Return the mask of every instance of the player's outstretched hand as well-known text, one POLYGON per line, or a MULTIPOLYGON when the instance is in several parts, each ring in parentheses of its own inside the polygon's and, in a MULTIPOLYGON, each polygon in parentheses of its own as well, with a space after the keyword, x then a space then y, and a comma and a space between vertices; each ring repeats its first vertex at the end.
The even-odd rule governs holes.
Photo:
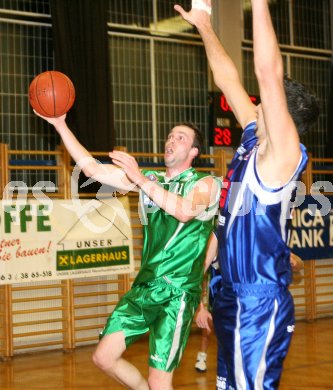
POLYGON ((211 4, 211 0, 192 0, 192 7, 190 11, 186 12, 183 8, 183 7, 177 4, 173 7, 183 18, 185 20, 191 24, 196 26, 201 22, 206 19, 210 19, 211 12, 212 8, 211 4))
POLYGON ((113 163, 123 169, 129 179, 134 183, 139 185, 145 178, 143 174, 142 174, 140 170, 137 162, 135 158, 127 153, 121 151, 115 150, 109 153, 109 157, 112 159, 113 163))
POLYGON ((38 111, 33 110, 35 114, 45 120, 51 124, 55 126, 60 124, 64 122, 65 122, 66 117, 66 113, 58 117, 49 117, 43 116, 37 112, 38 111))

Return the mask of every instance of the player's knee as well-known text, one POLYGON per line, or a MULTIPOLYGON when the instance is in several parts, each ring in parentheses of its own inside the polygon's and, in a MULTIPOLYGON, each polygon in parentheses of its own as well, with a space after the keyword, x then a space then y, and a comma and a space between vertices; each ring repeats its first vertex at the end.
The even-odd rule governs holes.
POLYGON ((115 372, 116 362, 112 357, 113 356, 106 356, 97 349, 93 354, 92 357, 93 362, 97 367, 103 371, 108 371, 115 372))
POLYGON ((148 383, 149 387, 150 390, 171 390, 173 389, 172 384, 172 377, 164 377, 164 378, 156 376, 153 375, 153 376, 150 375, 148 379, 148 383))
POLYGON ((93 354, 92 357, 93 362, 98 368, 103 369, 102 366, 103 368, 103 358, 102 356, 98 351, 97 349, 93 354))
POLYGON ((158 383, 158 381, 154 378, 148 378, 148 382, 149 388, 151 390, 159 390, 163 388, 159 387, 161 384, 162 383, 158 383))
POLYGON ((104 336, 99 343, 92 357, 93 362, 97 367, 106 372, 110 375, 113 375, 117 370, 118 363, 122 356, 126 348, 124 337, 122 332, 118 332, 110 335, 104 336))

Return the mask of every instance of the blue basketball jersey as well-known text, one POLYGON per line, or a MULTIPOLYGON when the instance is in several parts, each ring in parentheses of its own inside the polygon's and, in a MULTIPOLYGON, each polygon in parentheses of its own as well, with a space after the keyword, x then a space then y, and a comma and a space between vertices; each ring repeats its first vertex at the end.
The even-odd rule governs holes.
POLYGON ((294 328, 294 315, 293 300, 288 288, 291 279, 290 252, 287 245, 289 224, 293 197, 295 196, 298 180, 307 163, 306 147, 300 145, 302 154, 298 167, 287 184, 268 189, 261 180, 256 169, 257 139, 255 134, 256 122, 252 122, 245 128, 241 143, 230 165, 221 194, 217 236, 219 245, 218 258, 222 279, 221 287, 215 296, 213 308, 214 327, 218 341, 218 362, 216 390, 277 390, 279 383, 283 361, 287 353, 294 328))
POLYGON ((278 284, 284 286, 289 286, 291 280, 290 253, 287 243, 288 239, 288 229, 292 204, 292 199, 295 194, 296 184, 305 168, 308 159, 305 147, 300 144, 302 155, 299 164, 290 181, 285 186, 274 188, 267 188, 261 180, 256 169, 257 143, 257 138, 255 134, 256 122, 252 122, 245 128, 240 145, 235 154, 228 171, 221 194, 218 230, 219 251, 218 256, 223 283, 260 284, 278 284))

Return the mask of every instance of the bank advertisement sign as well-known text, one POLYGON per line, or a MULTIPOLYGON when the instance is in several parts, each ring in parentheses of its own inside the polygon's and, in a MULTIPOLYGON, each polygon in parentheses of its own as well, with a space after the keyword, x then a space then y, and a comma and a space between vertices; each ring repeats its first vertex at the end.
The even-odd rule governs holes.
POLYGON ((289 245, 292 251, 304 260, 333 259, 333 196, 318 195, 315 197, 307 195, 304 200, 293 212, 289 242, 289 245))

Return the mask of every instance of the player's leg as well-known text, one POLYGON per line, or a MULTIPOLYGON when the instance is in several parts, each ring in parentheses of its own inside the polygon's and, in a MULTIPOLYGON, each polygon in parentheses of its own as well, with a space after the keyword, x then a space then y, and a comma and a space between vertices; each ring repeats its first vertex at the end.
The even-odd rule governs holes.
POLYGON ((216 390, 224 390, 229 389, 229 385, 228 378, 229 377, 227 367, 223 350, 220 343, 218 341, 217 354, 217 364, 216 385, 216 390))
POLYGON ((99 343, 93 356, 93 360, 97 367, 98 367, 108 375, 113 378, 126 387, 134 390, 148 390, 149 388, 146 380, 136 368, 136 367, 121 357, 126 349, 124 331, 114 333, 105 335, 99 343))
POLYGON ((148 381, 150 390, 172 390, 173 388, 172 384, 173 376, 173 370, 172 372, 168 372, 158 369, 151 367, 149 367, 149 376, 148 381))
POLYGON ((201 338, 201 343, 200 350, 197 355, 197 359, 195 365, 195 369, 199 372, 206 372, 207 370, 207 366, 206 362, 207 358, 207 353, 209 341, 210 333, 207 329, 202 329, 201 338))
POLYGON ((146 302, 150 302, 145 307, 144 316, 150 324, 149 345, 149 375, 148 382, 150 390, 172 390, 172 386, 173 370, 178 367, 188 339, 194 314, 200 300, 189 296, 184 292, 169 285, 161 284, 151 290, 151 296, 149 300, 146 295, 146 302))
POLYGON ((286 292, 277 298, 278 310, 274 326, 274 334, 267 350, 265 362, 266 365, 265 376, 263 380, 264 389, 277 389, 279 385, 280 379, 282 372, 284 360, 288 352, 294 329, 294 309, 293 300, 288 290, 286 292))
POLYGON ((94 353, 93 358, 94 363, 109 376, 131 389, 140 390, 148 390, 148 386, 147 382, 136 368, 129 362, 122 358, 122 356, 127 347, 139 337, 148 331, 148 327, 142 315, 142 307, 144 303, 146 291, 144 288, 138 287, 132 289, 122 297, 112 314, 108 320, 101 335, 101 339, 94 353))
POLYGON ((278 384, 282 368, 282 362, 286 354, 286 350, 285 346, 289 346, 290 336, 288 333, 288 325, 293 325, 293 317, 290 308, 287 289, 281 288, 275 285, 246 287, 248 291, 237 298, 237 302, 238 308, 236 316, 236 326, 234 329, 234 354, 233 358, 234 366, 233 370, 234 382, 240 387, 246 387, 255 389, 274 390, 278 388, 278 384), (284 324, 281 323, 281 315, 285 316, 284 324), (282 343, 281 347, 278 343, 282 343))
POLYGON ((213 316, 214 328, 218 344, 217 359, 216 390, 223 390, 231 388, 236 388, 236 384, 234 372, 235 343, 234 332, 237 325, 237 303, 234 298, 223 297, 223 295, 219 292, 214 299, 213 312, 213 316))

